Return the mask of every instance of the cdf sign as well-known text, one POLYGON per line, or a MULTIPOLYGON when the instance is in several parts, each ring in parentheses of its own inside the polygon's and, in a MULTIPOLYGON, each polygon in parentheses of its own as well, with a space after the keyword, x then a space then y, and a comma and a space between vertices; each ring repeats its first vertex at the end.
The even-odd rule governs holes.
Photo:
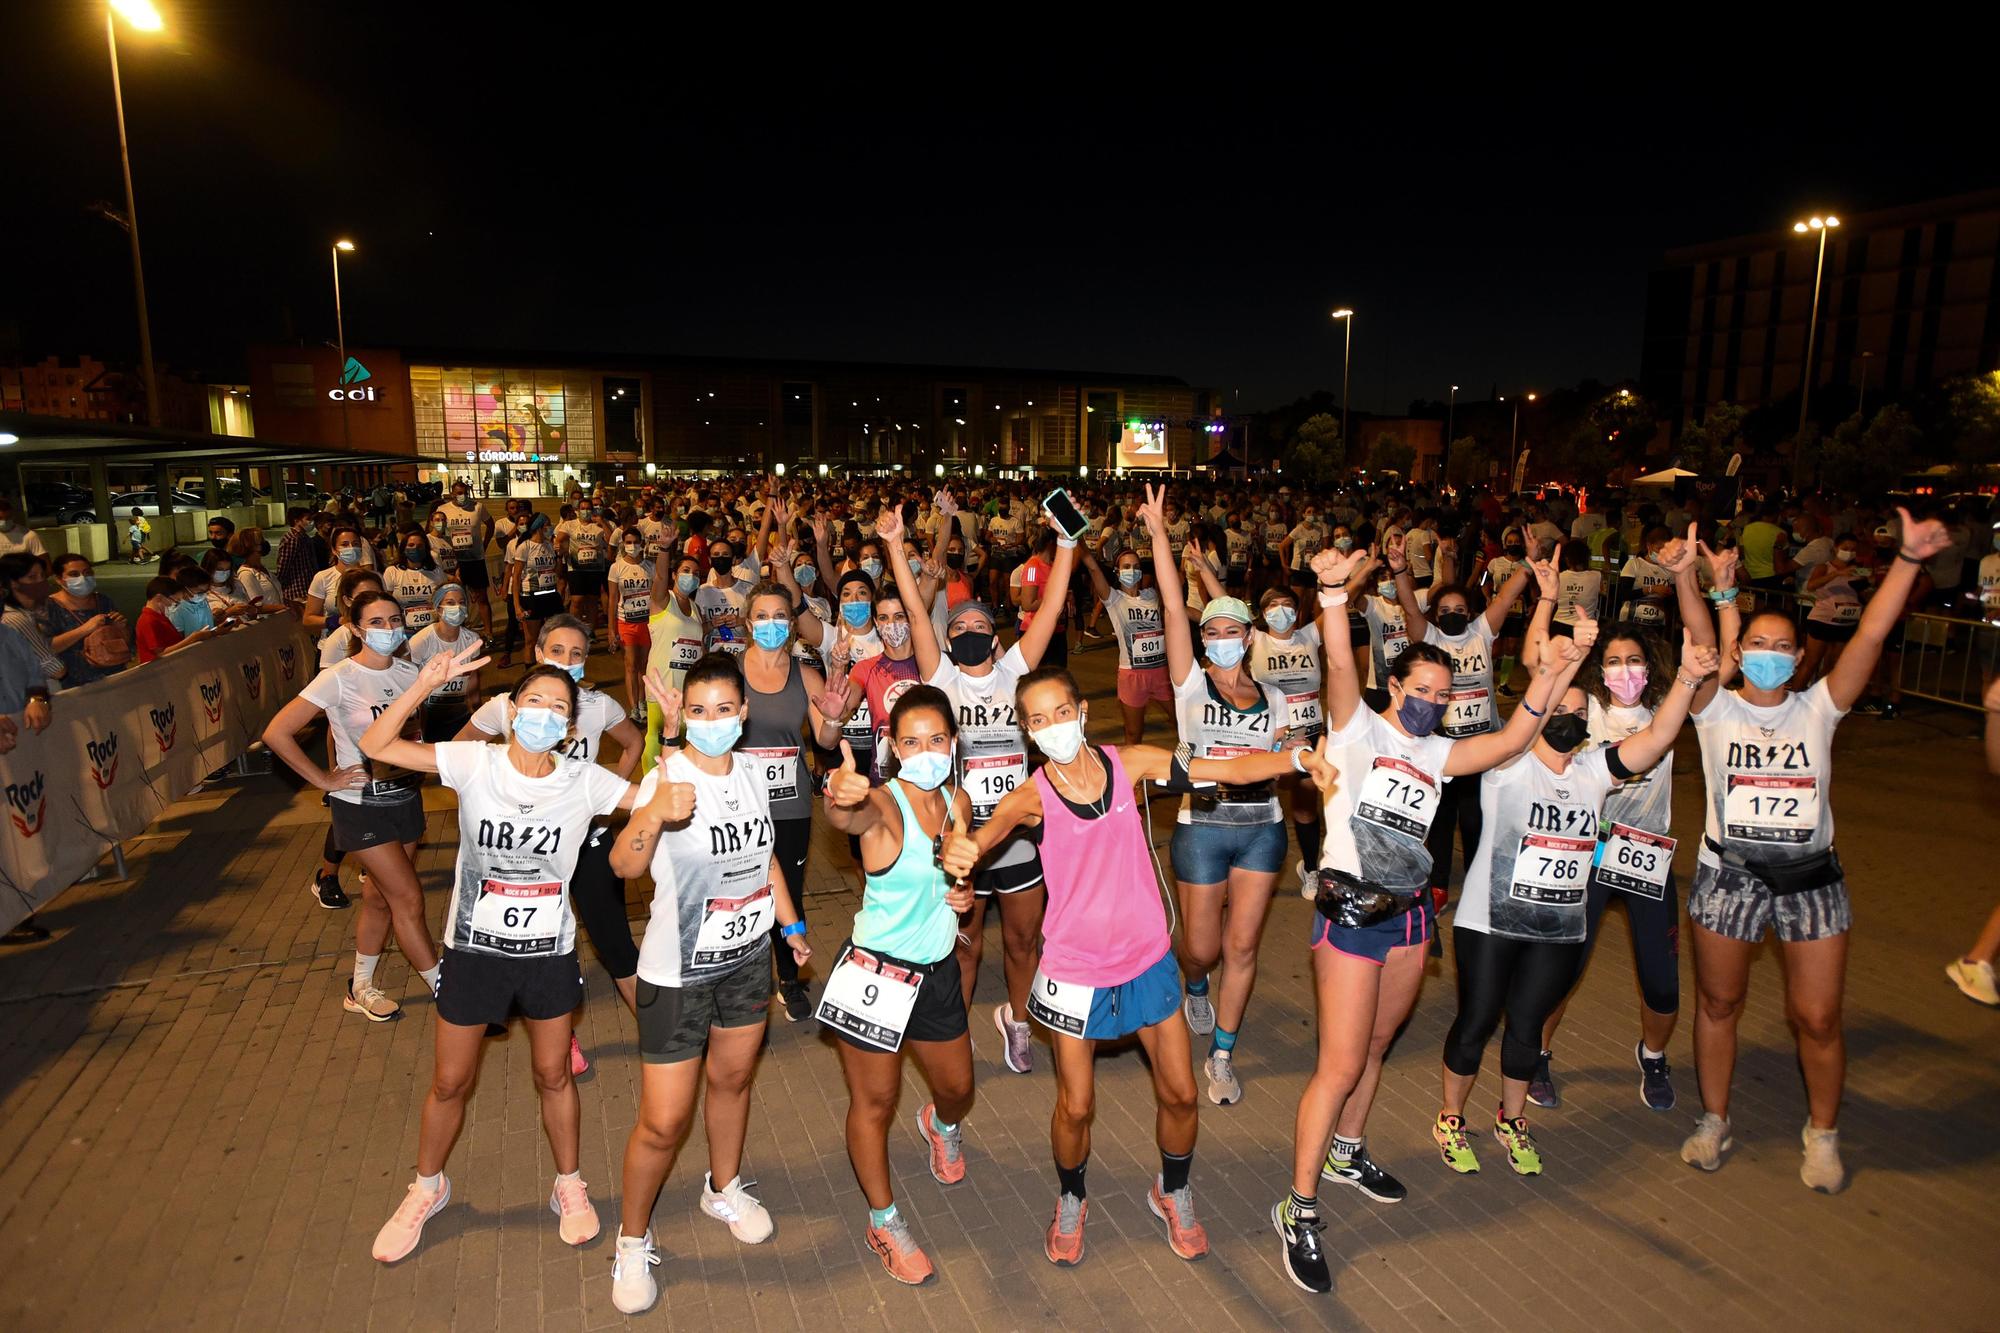
POLYGON ((357 359, 349 355, 343 367, 338 385, 327 391, 328 399, 339 402, 373 403, 379 401, 376 387, 370 382, 373 374, 357 359))

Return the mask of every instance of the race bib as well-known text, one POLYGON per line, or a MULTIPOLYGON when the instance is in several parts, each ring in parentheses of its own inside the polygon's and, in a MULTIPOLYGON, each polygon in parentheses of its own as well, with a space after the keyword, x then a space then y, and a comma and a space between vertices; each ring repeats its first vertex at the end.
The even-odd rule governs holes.
POLYGON ((1833 621, 1837 624, 1853 624, 1858 623, 1863 609, 1858 602, 1843 602, 1833 605, 1833 621))
POLYGON ((601 563, 602 553, 599 547, 593 544, 580 543, 575 547, 574 560, 578 566, 588 565, 593 566, 601 563))
POLYGON ((1427 835, 1435 810, 1438 791, 1434 778, 1406 761, 1393 756, 1378 756, 1363 780, 1355 808, 1358 818, 1419 841, 1427 835))
POLYGON ((799 794, 799 746, 788 747, 745 748, 738 752, 746 755, 757 768, 766 787, 769 801, 774 803, 796 799, 799 794))
POLYGON ((1672 837, 1636 828, 1613 821, 1607 839, 1600 845, 1596 873, 1600 881, 1609 887, 1658 901, 1663 900, 1677 840, 1672 837))
POLYGON ((1518 901, 1554 906, 1573 906, 1584 902, 1587 873, 1597 845, 1595 839, 1563 837, 1541 834, 1527 834, 1522 837, 1508 896, 1518 901))
POLYGON ((1165 656, 1163 631, 1152 629, 1133 634, 1129 651, 1132 669, 1149 669, 1163 664, 1165 656))
POLYGON ((1026 753, 1009 754, 968 757, 964 762, 963 785, 971 801, 973 820, 976 826, 990 819, 1000 801, 1023 782, 1026 776, 1026 753))
POLYGON ((627 593, 621 597, 619 607, 621 619, 633 622, 645 621, 649 616, 651 608, 650 594, 646 592, 627 593))
POLYGON ((1095 992, 1094 988, 1086 985, 1062 982, 1048 977, 1038 968, 1033 978, 1027 1009, 1029 1016, 1054 1032, 1080 1038, 1085 1034, 1095 992))
POLYGON ((430 604, 426 603, 404 608, 404 622, 406 630, 412 635, 416 632, 433 624, 435 619, 435 610, 430 604))
POLYGON ((1321 729, 1322 717, 1320 696, 1316 691, 1286 696, 1288 715, 1288 739, 1295 741, 1315 738, 1321 729))
POLYGON ((703 654, 702 641, 698 638, 683 637, 675 638, 671 648, 670 663, 671 669, 683 671, 698 662, 703 654))
POLYGON ((1385 663, 1394 663, 1408 647, 1408 639, 1406 631, 1402 629, 1386 630, 1383 635, 1383 655, 1385 663))
POLYGON ((1491 695, 1485 686, 1454 690, 1447 697, 1447 709, 1440 729, 1445 737, 1454 738, 1484 734, 1489 728, 1491 716, 1491 695))
POLYGON ((1667 617, 1664 608, 1656 602, 1642 600, 1634 603, 1632 619, 1636 623, 1652 625, 1660 625, 1665 623, 1667 617))
POLYGON ((854 960, 857 950, 850 945, 826 983, 817 1012, 818 1021, 863 1043, 889 1052, 899 1051, 918 995, 919 981, 876 971, 854 960))
POLYGON ((451 533, 450 538, 452 547, 457 551, 464 553, 470 553, 474 548, 474 539, 470 530, 456 530, 451 533))
POLYGON ((473 947, 514 956, 545 956, 555 954, 561 933, 563 892, 560 882, 520 883, 487 879, 481 885, 470 923, 469 944, 473 947))
POLYGON ((770 885, 766 884, 747 896, 733 899, 713 898, 707 900, 690 962, 693 968, 710 968, 733 962, 746 956, 761 945, 775 919, 775 902, 770 885))
POLYGON ((1819 824, 1820 800, 1817 777, 1740 774, 1728 774, 1723 814, 1725 838, 1746 842, 1802 845, 1810 841, 1819 824))
POLYGON ((531 586, 534 591, 540 592, 553 591, 557 586, 557 573, 552 569, 539 569, 531 572, 530 576, 531 586))

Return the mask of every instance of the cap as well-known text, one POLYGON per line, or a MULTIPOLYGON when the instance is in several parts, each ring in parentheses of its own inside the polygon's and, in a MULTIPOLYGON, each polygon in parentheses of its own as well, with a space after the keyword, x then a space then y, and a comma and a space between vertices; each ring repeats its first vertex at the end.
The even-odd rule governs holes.
POLYGON ((1247 604, 1240 599, 1232 597, 1223 597, 1210 600, 1203 608, 1200 619, 1203 624, 1213 619, 1226 619, 1236 621, 1247 626, 1252 623, 1252 616, 1247 604))
POLYGON ((990 626, 996 623, 996 614, 987 602, 974 598, 967 598, 951 605, 948 610, 946 623, 947 629, 961 616, 969 612, 975 612, 986 617, 990 626))
POLYGON ((434 589, 433 598, 434 605, 441 604, 443 597, 449 592, 458 591, 463 598, 466 594, 463 585, 455 581, 447 581, 440 584, 434 589))

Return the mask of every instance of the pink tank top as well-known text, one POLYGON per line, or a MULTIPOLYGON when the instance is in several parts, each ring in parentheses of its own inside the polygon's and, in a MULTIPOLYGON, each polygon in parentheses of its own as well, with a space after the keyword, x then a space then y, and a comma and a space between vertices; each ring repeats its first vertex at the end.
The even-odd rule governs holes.
POLYGON ((1035 772, 1042 800, 1041 856, 1047 890, 1041 970, 1053 980, 1102 988, 1124 984, 1140 976, 1169 950, 1171 941, 1153 865, 1141 806, 1114 747, 1103 748, 1111 773, 1101 801, 1109 800, 1107 812, 1098 818, 1080 818, 1065 801, 1046 764, 1035 772))

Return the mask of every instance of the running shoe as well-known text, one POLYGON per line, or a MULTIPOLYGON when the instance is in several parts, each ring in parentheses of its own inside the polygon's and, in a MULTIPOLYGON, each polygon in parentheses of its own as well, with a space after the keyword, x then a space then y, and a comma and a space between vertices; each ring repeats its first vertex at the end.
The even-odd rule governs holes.
POLYGON ((1473 1174, 1479 1172, 1479 1164, 1465 1131, 1462 1116, 1441 1114, 1432 1127, 1433 1138, 1440 1148, 1444 1163, 1458 1174, 1473 1174))
POLYGON ((1198 994, 1190 991, 1186 993, 1183 1006, 1185 1020, 1192 1034, 1199 1036, 1212 1034, 1215 1027, 1215 1015, 1213 1006, 1207 993, 1198 994))
POLYGON ((1846 1174, 1839 1155, 1838 1130, 1817 1128, 1808 1122, 1802 1132, 1804 1155, 1800 1176, 1803 1183, 1812 1190, 1826 1194, 1837 1194, 1845 1187, 1846 1174))
POLYGON ((386 1022, 400 1017, 400 1005, 371 983, 358 994, 354 991, 351 977, 343 999, 344 1011, 361 1014, 372 1022, 386 1022))
POLYGON ((559 1175, 554 1182, 549 1202, 551 1210, 559 1218, 559 1235, 564 1243, 579 1247, 597 1236, 600 1229, 599 1215, 587 1195, 587 1186, 579 1177, 567 1180, 559 1175))
POLYGON ((994 1007, 993 1016, 995 1025, 1003 1039, 1003 1060, 1009 1070, 1018 1074, 1031 1073, 1033 1069, 1032 1036, 1029 1023, 1014 1021, 1011 1003, 1004 1002, 994 1007))
POLYGON ((803 981, 780 983, 780 994, 787 1022, 803 1021, 811 1016, 812 1010, 808 989, 803 981))
POLYGON ((1051 1224, 1046 1235, 1045 1254, 1050 1261, 1059 1266, 1074 1266, 1081 1262, 1083 1251, 1083 1230, 1088 1210, 1087 1200, 1077 1198, 1065 1192, 1060 1194, 1051 1224))
POLYGON ((1681 1161, 1709 1172, 1717 1171, 1722 1164, 1723 1155, 1733 1147, 1730 1121, 1704 1110, 1694 1131, 1684 1142, 1680 1150, 1681 1161))
POLYGON ((1948 964, 1945 969, 1946 975, 1968 998, 1988 1006, 2000 1007, 2000 990, 1996 989, 1995 969, 1991 963, 1983 960, 1973 961, 1960 959, 1948 964))
POLYGON ((1284 1244, 1284 1268, 1293 1283, 1302 1290, 1315 1293, 1329 1293, 1333 1285, 1329 1268, 1322 1248, 1319 1234, 1325 1227, 1325 1221, 1316 1215, 1308 1218, 1294 1218, 1290 1198, 1284 1198, 1272 1206, 1271 1221, 1284 1244))
POLYGON ((1227 1106, 1241 1101, 1243 1096, 1242 1086, 1233 1069, 1233 1058, 1230 1052, 1218 1050, 1211 1052, 1204 1064, 1204 1071, 1208 1081, 1208 1099, 1217 1106, 1227 1106))
POLYGON ((1555 1109, 1561 1106, 1561 1098, 1553 1077, 1551 1066, 1552 1052, 1544 1049, 1538 1055, 1534 1074, 1529 1081, 1526 1095, 1529 1102, 1544 1109, 1555 1109))
POLYGON ((1161 1177, 1156 1176, 1148 1195, 1148 1208, 1167 1225, 1170 1249, 1180 1258, 1189 1261, 1199 1260, 1208 1253, 1209 1243, 1206 1231, 1195 1218, 1191 1188, 1185 1186, 1170 1193, 1163 1193, 1161 1177))
POLYGON ((919 1286, 929 1282, 935 1275, 934 1268, 911 1234, 907 1221, 899 1214, 880 1226, 870 1226, 866 1234, 867 1243, 880 1257, 887 1272, 895 1280, 906 1285, 919 1286))
POLYGON ((1407 1195, 1406 1186, 1371 1160, 1364 1145, 1356 1149, 1350 1157, 1343 1159, 1329 1153, 1322 1167, 1321 1179, 1353 1186, 1373 1201, 1391 1204, 1403 1201, 1407 1195))
POLYGON ((658 1289, 650 1268, 662 1262, 649 1229, 643 1237, 634 1239, 621 1234, 617 1237, 613 1260, 612 1283, 612 1299, 615 1308, 624 1314, 638 1314, 650 1309, 657 1299, 658 1289))
POLYGON ((1664 1055, 1657 1059, 1649 1059, 1644 1054, 1644 1041, 1635 1044, 1635 1059, 1642 1074, 1641 1095, 1643 1104, 1655 1112, 1670 1112, 1676 1104, 1676 1094, 1671 1082, 1668 1062, 1664 1055))
POLYGON ((774 1226, 768 1212, 758 1199, 748 1193, 747 1185, 739 1175, 718 1192, 712 1188, 712 1178, 705 1172, 700 1207, 710 1216, 726 1222, 735 1239, 747 1244, 760 1244, 772 1237, 774 1226))
POLYGON ((371 1252, 376 1261, 394 1263, 409 1255, 418 1245, 425 1223, 448 1203, 450 1196, 450 1184, 448 1178, 441 1176, 437 1190, 426 1190, 420 1180, 411 1184, 404 1200, 377 1234, 371 1252))
POLYGON ((590 1064, 583 1052, 575 1035, 573 1033, 570 1048, 570 1066, 573 1077, 579 1077, 588 1072, 590 1068, 590 1064))
POLYGON ((1510 1120, 1497 1111, 1493 1137, 1507 1150, 1509 1167, 1519 1176, 1539 1175, 1542 1171, 1542 1161, 1525 1117, 1518 1117, 1510 1120))
POLYGON ((1317 893, 1317 880, 1315 874, 1302 858, 1298 864, 1297 869, 1300 896, 1307 901, 1315 901, 1317 893))
POLYGON ((917 1119, 919 1131, 929 1148, 929 1165, 932 1176, 941 1184, 954 1184, 964 1179, 966 1169, 963 1156, 962 1125, 955 1127, 948 1133, 936 1127, 935 1103, 926 1103, 919 1111, 917 1119))
POLYGON ((351 902, 341 885, 337 874, 316 876, 308 885, 308 892, 324 910, 341 910, 349 907, 351 902))

